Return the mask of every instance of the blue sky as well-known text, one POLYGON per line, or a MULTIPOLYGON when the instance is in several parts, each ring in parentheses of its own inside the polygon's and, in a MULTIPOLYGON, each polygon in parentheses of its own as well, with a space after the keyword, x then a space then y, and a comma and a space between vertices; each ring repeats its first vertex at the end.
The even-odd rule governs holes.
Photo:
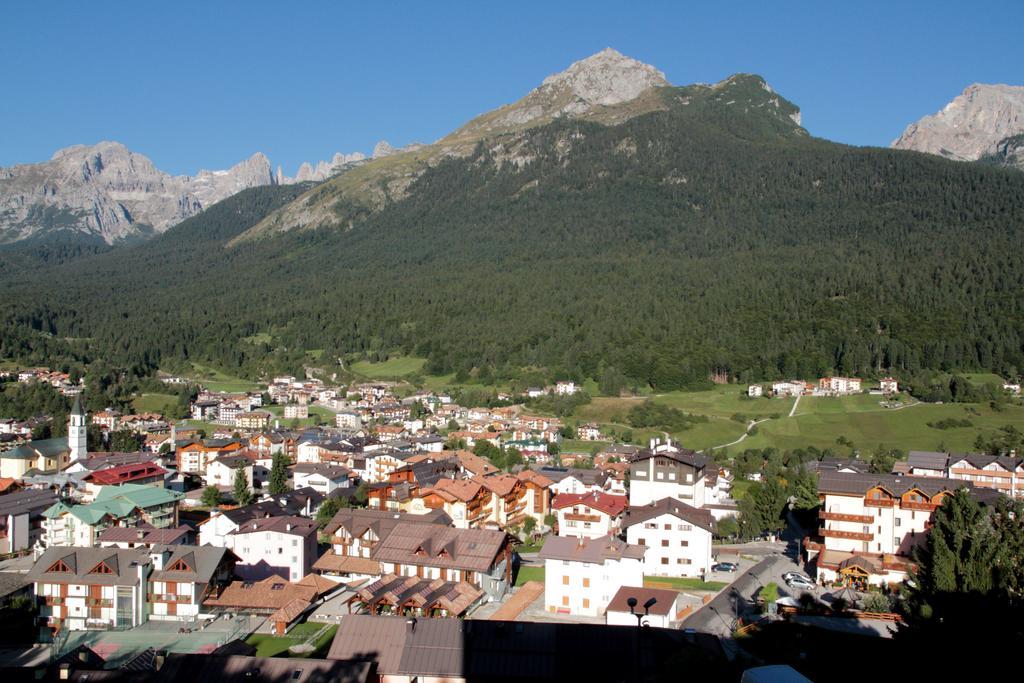
POLYGON ((478 114, 519 98, 547 76, 607 46, 660 68, 673 83, 714 82, 736 72, 756 72, 802 109, 804 125, 815 135, 857 145, 887 145, 909 123, 940 108, 972 82, 1024 84, 1024 50, 1021 46, 1024 1, 926 2, 597 2, 447 2, 367 3, 197 2, 86 2, 10 3, 0 19, 0 166, 43 160, 63 146, 113 138, 150 157, 162 170, 190 174, 201 168, 224 168, 260 150, 291 174, 301 161, 325 158, 337 151, 369 151, 380 138, 397 145, 433 141, 478 114))

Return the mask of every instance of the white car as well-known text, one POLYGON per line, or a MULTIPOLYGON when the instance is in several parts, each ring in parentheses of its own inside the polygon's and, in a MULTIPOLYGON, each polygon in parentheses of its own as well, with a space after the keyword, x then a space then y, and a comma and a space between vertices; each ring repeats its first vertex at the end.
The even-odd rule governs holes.
POLYGON ((792 579, 799 579, 809 583, 813 583, 813 581, 805 574, 801 572, 791 571, 792 572, 787 572, 782 575, 783 580, 788 583, 792 579))
POLYGON ((793 576, 788 579, 786 583, 791 589, 808 590, 812 591, 817 588, 816 584, 803 577, 793 576))

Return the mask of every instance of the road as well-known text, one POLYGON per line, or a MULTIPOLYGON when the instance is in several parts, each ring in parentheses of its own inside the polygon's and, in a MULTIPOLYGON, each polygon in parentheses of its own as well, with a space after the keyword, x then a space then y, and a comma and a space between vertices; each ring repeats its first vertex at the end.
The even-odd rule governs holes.
POLYGON ((789 414, 789 417, 793 417, 795 414, 801 398, 802 394, 797 394, 796 398, 789 414))

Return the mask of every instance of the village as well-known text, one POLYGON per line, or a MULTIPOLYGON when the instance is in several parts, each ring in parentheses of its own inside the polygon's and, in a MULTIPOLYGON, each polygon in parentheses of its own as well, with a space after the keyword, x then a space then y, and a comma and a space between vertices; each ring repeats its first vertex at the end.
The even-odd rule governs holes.
MULTIPOLYGON (((642 625, 726 639, 780 615, 818 614, 832 603, 846 605, 844 615, 888 638, 897 616, 867 597, 889 592, 912 575, 914 549, 924 543, 934 511, 959 488, 989 505, 1001 494, 1024 498, 1024 458, 914 450, 889 473, 872 472, 862 462, 835 459, 811 463, 820 503, 813 527, 792 519, 787 535, 729 544, 719 532, 721 522, 738 516, 731 471, 666 436, 641 445, 614 443, 589 454, 560 451, 566 436, 585 442, 602 440, 600 425, 583 422, 570 432, 560 418, 531 413, 521 400, 541 396, 571 396, 580 388, 570 380, 528 390, 526 397, 502 396, 503 407, 461 406, 445 393, 425 392, 397 397, 389 381, 330 387, 320 380, 276 376, 262 392, 197 392, 188 411, 211 432, 157 414, 85 413, 81 386, 39 368, 17 373, 17 382, 47 382, 73 400, 66 437, 30 439, 34 425, 1 419, 5 449, 0 454, 0 569, 7 600, 29 600, 36 639, 54 661, 86 650, 110 665, 137 666, 157 652, 211 653, 238 642, 274 644, 292 653, 349 662, 366 642, 366 633, 438 621, 437 638, 461 637, 442 623, 453 620, 623 627, 642 625), (89 450, 88 430, 104 434, 133 433, 140 448, 130 452, 89 450), (334 414, 333 424, 290 428, 281 424, 309 418, 311 407, 334 414), (725 600, 741 590, 744 600, 725 600)), ((776 382, 770 391, 778 396, 837 395, 861 392, 861 381, 831 376, 816 383, 776 382)), ((889 397, 899 391, 895 379, 885 378, 874 391, 889 397)), ((397 662, 408 639, 394 638, 397 662)), ((444 667, 415 675, 452 676, 444 667)), ((748 395, 761 395, 761 385, 750 385, 748 395)), ((411 675, 397 668, 378 675, 411 675)), ((189 381, 165 376, 171 386, 189 381)))

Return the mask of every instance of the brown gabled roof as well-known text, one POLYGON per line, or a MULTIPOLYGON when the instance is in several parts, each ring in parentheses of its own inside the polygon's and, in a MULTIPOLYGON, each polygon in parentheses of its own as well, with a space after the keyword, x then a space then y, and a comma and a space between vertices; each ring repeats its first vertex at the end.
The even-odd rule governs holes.
POLYGON ((969 482, 938 477, 907 476, 887 474, 844 472, 821 470, 818 477, 818 492, 825 494, 854 495, 863 496, 874 487, 881 487, 896 497, 916 488, 930 497, 944 491, 952 492, 962 488, 971 488, 969 482))
POLYGON ((648 613, 656 615, 668 615, 674 619, 675 615, 672 610, 679 596, 678 592, 673 590, 642 587, 621 586, 607 606, 607 612, 631 612, 627 600, 632 597, 637 600, 637 608, 640 613, 644 613, 643 605, 652 598, 656 600, 655 604, 650 607, 648 613))
POLYGON ((472 480, 500 496, 505 496, 512 492, 516 485, 520 483, 518 478, 509 474, 502 473, 483 476, 474 476, 472 480))
POLYGON ((712 514, 704 508, 697 508, 670 497, 653 502, 648 505, 630 508, 623 523, 623 527, 627 528, 636 524, 642 523, 665 514, 671 515, 711 532, 713 530, 714 520, 712 514))
POLYGON ((550 536, 544 544, 539 555, 539 559, 547 559, 593 563, 603 563, 607 560, 618 560, 626 558, 642 560, 646 551, 645 546, 629 544, 612 536, 584 539, 570 537, 550 536))
POLYGON ((473 480, 465 479, 461 480, 449 479, 441 479, 436 482, 432 488, 424 491, 434 491, 440 494, 448 494, 456 499, 468 502, 474 499, 479 493, 482 487, 480 483, 473 480))
POLYGON ((460 569, 484 572, 488 571, 498 559, 507 538, 505 532, 480 529, 463 529, 403 522, 396 525, 392 531, 378 543, 371 556, 378 561, 413 565, 460 569))
POLYGON ((308 584, 292 583, 277 576, 272 576, 260 581, 235 581, 230 584, 216 597, 211 597, 204 601, 203 606, 239 609, 268 610, 277 610, 297 599, 305 600, 307 605, 322 593, 317 587, 308 584))
POLYGON ((332 548, 313 563, 313 569, 320 571, 325 571, 358 574, 379 575, 381 571, 380 563, 372 559, 360 557, 337 555, 332 548))
POLYGON ((554 483, 551 479, 531 469, 523 469, 517 476, 522 482, 529 482, 543 488, 550 488, 554 483))
POLYGON ((488 461, 467 450, 458 450, 454 452, 462 468, 475 475, 485 475, 498 471, 498 468, 488 461))

